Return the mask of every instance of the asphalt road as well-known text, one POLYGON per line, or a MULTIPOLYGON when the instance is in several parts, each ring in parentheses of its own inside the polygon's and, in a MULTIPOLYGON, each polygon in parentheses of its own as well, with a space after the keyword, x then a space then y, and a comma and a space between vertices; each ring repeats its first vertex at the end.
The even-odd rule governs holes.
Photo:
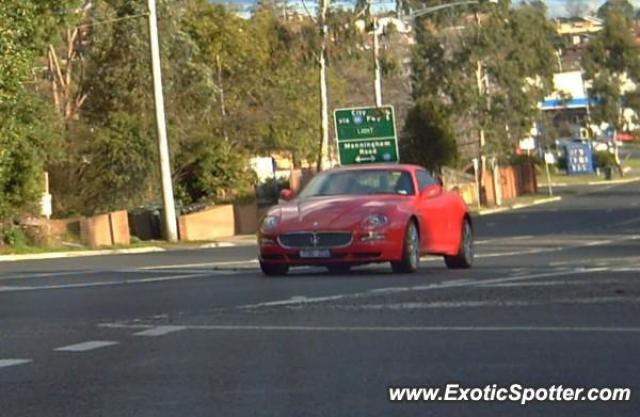
POLYGON ((425 258, 418 275, 393 275, 386 265, 359 268, 350 275, 329 275, 320 269, 306 268, 282 278, 262 278, 257 269, 254 246, 138 255, 110 256, 0 264, 0 416, 172 416, 572 416, 639 416, 640 400, 640 183, 584 189, 566 189, 563 202, 476 218, 478 261, 470 271, 448 271, 439 258, 425 258), (442 387, 449 382, 468 387, 517 384, 529 387, 630 387, 631 402, 535 402, 524 406, 510 402, 389 402, 388 388, 397 386, 442 387))

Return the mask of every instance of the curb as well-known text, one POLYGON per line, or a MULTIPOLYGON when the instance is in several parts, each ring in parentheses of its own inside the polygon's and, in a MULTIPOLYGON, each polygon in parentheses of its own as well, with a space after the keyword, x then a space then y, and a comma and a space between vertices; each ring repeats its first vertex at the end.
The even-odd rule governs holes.
POLYGON ((197 247, 198 249, 219 248, 228 247, 232 247, 241 246, 236 243, 230 242, 213 242, 211 243, 203 244, 197 247))
MULTIPOLYGON (((635 177, 633 178, 621 179, 615 180, 605 181, 607 180, 599 181, 592 181, 584 183, 577 183, 573 184, 567 183, 552 183, 551 186, 554 187, 584 186, 613 185, 630 183, 640 181, 640 177, 635 177)), ((541 183, 537 185, 540 188, 548 187, 548 184, 544 183, 541 183)))
POLYGON ((636 178, 633 178, 614 180, 599 182, 591 181, 593 182, 588 182, 587 185, 608 185, 625 184, 640 181, 640 177, 636 178))
POLYGON ((119 249, 89 250, 61 252, 48 252, 33 254, 5 255, 0 255, 0 262, 35 260, 54 259, 109 255, 138 254, 161 252, 167 251, 166 249, 159 247, 141 247, 143 248, 119 249))
POLYGON ((530 203, 519 203, 506 207, 502 207, 490 209, 484 209, 479 211, 475 213, 476 215, 483 216, 502 212, 520 209, 534 206, 544 204, 560 201, 563 199, 560 195, 555 197, 543 198, 534 200, 530 203))
POLYGON ((36 260, 57 259, 95 256, 114 255, 137 254, 191 250, 232 247, 251 246, 256 242, 246 241, 235 242, 227 241, 220 241, 218 242, 212 242, 181 247, 180 246, 168 247, 153 246, 136 248, 122 249, 109 249, 87 250, 56 252, 46 252, 30 254, 0 255, 0 263, 4 262, 36 260))

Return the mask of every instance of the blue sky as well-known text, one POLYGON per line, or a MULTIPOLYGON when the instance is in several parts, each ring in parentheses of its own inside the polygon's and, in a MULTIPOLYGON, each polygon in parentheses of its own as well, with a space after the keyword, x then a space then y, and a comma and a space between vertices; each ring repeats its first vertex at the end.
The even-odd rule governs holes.
MULTIPOLYGON (((549 6, 550 14, 553 16, 562 16, 566 14, 565 5, 570 1, 566 0, 545 0, 549 6)), ((597 10, 606 0, 580 0, 589 6, 589 9, 597 10)), ((640 0, 629 0, 635 7, 640 7, 640 0)))
MULTIPOLYGON (((566 15, 566 4, 570 2, 570 0, 545 0, 549 7, 550 15, 553 17, 566 15)), ((603 4, 607 0, 579 0, 584 3, 587 4, 589 9, 594 11, 603 4)), ((255 4, 255 0, 210 0, 213 2, 230 3, 232 4, 247 5, 255 4)), ((374 0, 374 4, 377 4, 385 9, 394 9, 394 0, 374 0)), ((306 0, 308 6, 313 9, 318 0, 306 0)), ((629 0, 635 7, 640 8, 640 0, 629 0)), ((301 2, 298 0, 289 0, 292 4, 301 2)), ((350 0, 341 0, 340 3, 348 3, 350 0)), ((521 0, 512 0, 515 5, 521 0)))

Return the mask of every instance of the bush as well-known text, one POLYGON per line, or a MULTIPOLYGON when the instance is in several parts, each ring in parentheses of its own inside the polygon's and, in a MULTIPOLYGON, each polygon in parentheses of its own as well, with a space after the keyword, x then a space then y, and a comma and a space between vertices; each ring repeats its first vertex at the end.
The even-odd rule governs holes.
POLYGON ((15 248, 18 247, 23 247, 28 246, 28 239, 26 235, 20 228, 16 227, 11 227, 3 232, 2 240, 5 244, 15 248))
POLYGON ((418 102, 408 113, 404 129, 404 138, 399 144, 402 162, 416 163, 433 171, 439 171, 440 167, 454 165, 458 158, 458 154, 454 131, 449 118, 446 108, 437 102, 423 99, 418 102))
POLYGON ((615 166, 616 164, 614 155, 607 151, 598 151, 594 153, 594 162, 596 167, 603 169, 607 167, 615 166))
POLYGON ((178 168, 175 171, 177 187, 180 201, 184 204, 233 201, 237 197, 241 197, 253 194, 253 187, 256 179, 253 171, 246 166, 246 157, 240 150, 236 149, 228 142, 207 134, 192 136, 190 143, 186 143, 182 148, 176 158, 178 168))
POLYGON ((106 126, 97 128, 86 138, 86 142, 81 150, 82 160, 76 173, 79 192, 82 197, 79 208, 86 215, 134 206, 146 202, 147 196, 157 183, 157 157, 155 141, 146 122, 135 115, 130 115, 124 112, 115 112, 110 114, 106 126))

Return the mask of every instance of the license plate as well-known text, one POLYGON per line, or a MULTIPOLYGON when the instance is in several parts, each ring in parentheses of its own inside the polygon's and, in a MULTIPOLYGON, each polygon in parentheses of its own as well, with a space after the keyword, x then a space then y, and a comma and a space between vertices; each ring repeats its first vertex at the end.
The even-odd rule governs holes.
POLYGON ((303 258, 329 258, 330 256, 330 251, 328 250, 315 249, 312 249, 308 250, 301 250, 300 253, 300 257, 303 258))

